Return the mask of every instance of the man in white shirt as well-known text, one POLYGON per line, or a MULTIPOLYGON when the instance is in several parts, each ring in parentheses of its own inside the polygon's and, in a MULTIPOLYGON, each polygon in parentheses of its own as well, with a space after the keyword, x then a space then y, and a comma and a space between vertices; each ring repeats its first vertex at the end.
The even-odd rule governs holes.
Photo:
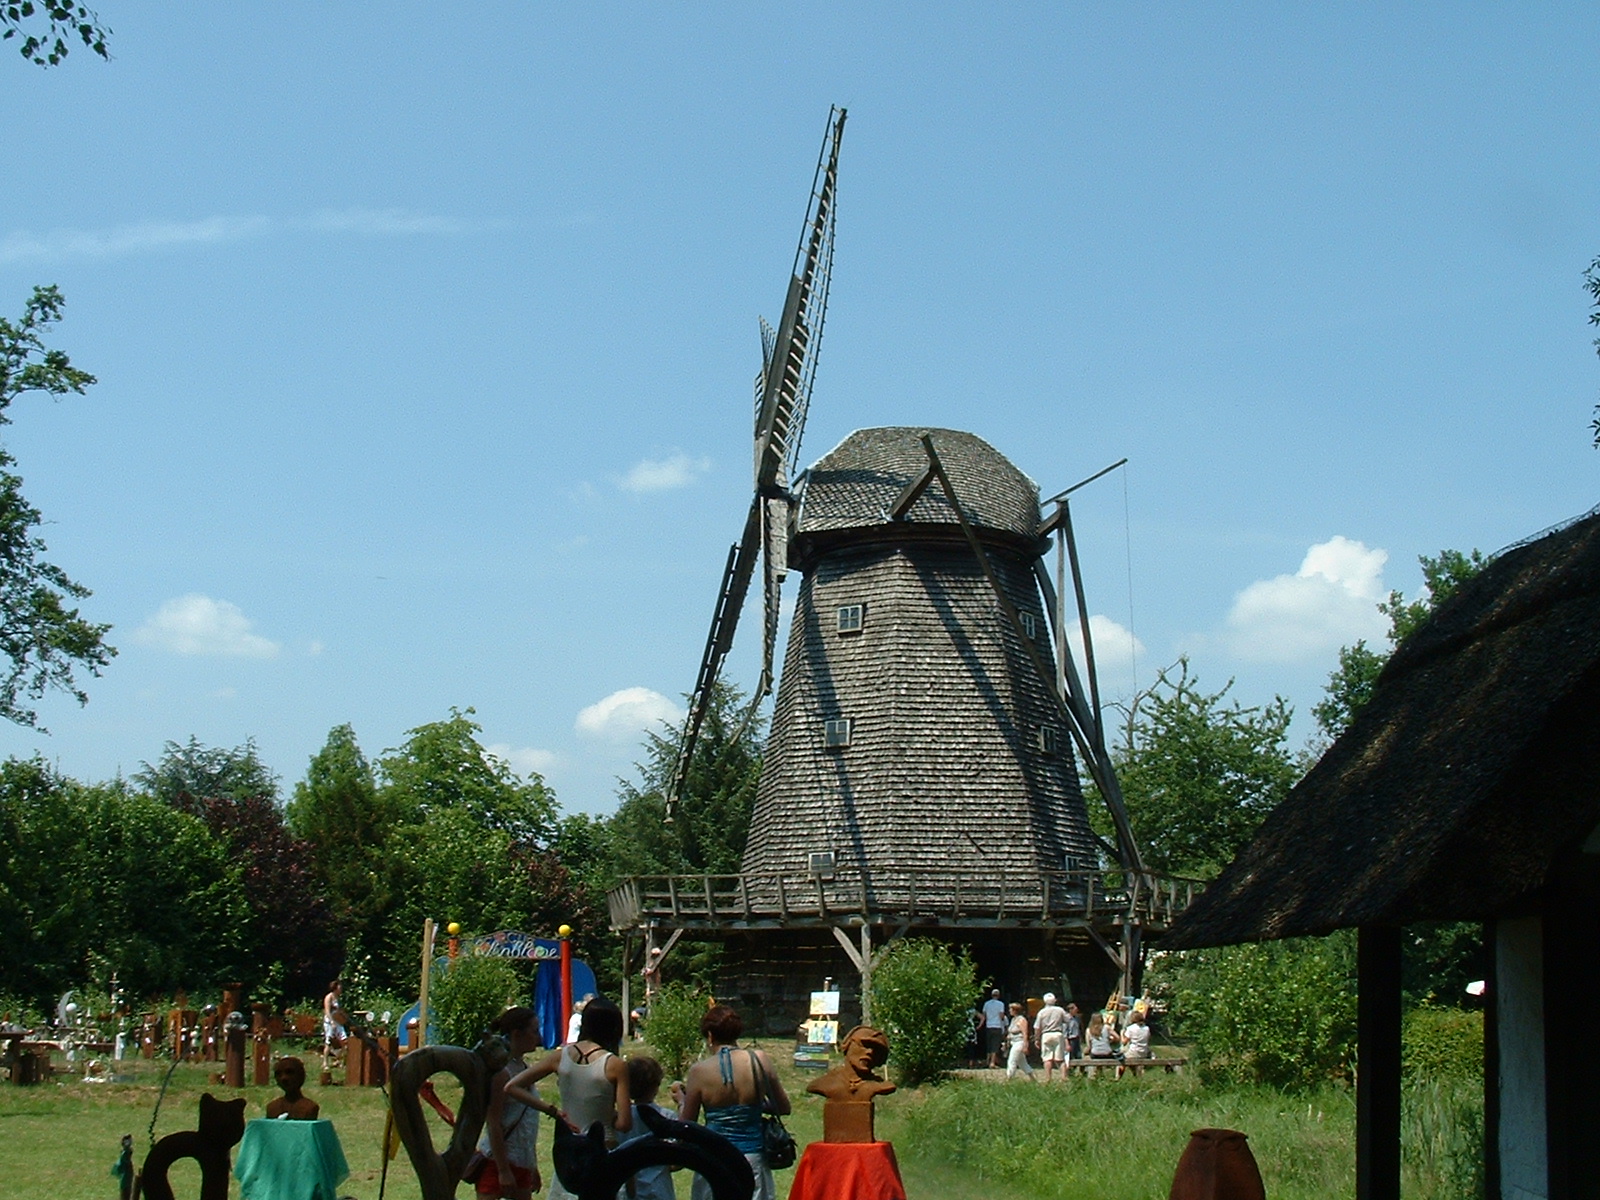
POLYGON ((1050 1081, 1055 1067, 1061 1064, 1062 1080, 1066 1080, 1065 1053, 1065 1032, 1068 1012, 1057 1004, 1057 997, 1052 993, 1046 992, 1043 998, 1044 1004, 1035 1015, 1034 1024, 1038 1047, 1043 1062, 1045 1083, 1050 1081))
POLYGON ((992 1068, 1000 1068, 1000 1051, 1007 1025, 1007 1006, 1000 998, 1001 994, 1000 989, 996 988, 991 991, 991 997, 983 1004, 983 1012, 985 1047, 988 1057, 988 1066, 992 1068))

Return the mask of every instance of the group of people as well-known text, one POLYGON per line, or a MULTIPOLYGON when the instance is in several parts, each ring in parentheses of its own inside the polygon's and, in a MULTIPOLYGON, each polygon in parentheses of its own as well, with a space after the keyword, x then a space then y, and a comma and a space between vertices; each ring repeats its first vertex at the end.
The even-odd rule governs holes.
MULTIPOLYGON (((518 1006, 504 1011, 494 1028, 506 1041, 512 1057, 491 1088, 491 1101, 479 1147, 488 1160, 474 1184, 478 1195, 527 1200, 542 1186, 536 1162, 539 1114, 558 1118, 580 1133, 598 1122, 614 1147, 648 1134, 639 1111, 645 1105, 685 1122, 704 1118, 707 1127, 723 1134, 744 1154, 756 1177, 754 1200, 777 1200, 774 1179, 762 1155, 762 1111, 788 1114, 790 1101, 765 1052, 737 1045, 744 1028, 739 1013, 723 1004, 710 1008, 700 1022, 709 1054, 691 1067, 683 1082, 671 1085, 672 1109, 654 1104, 665 1075, 659 1061, 644 1055, 620 1057, 624 1014, 605 997, 587 998, 573 1039, 530 1064, 526 1057, 539 1046, 538 1021, 533 1009, 518 1006), (553 1074, 558 1100, 542 1098, 536 1085, 553 1074)), ((634 1178, 634 1200, 672 1200, 674 1190, 668 1166, 642 1169, 634 1178)), ((551 1200, 576 1200, 557 1178, 550 1185, 551 1200)), ((710 1187, 697 1175, 693 1187, 694 1200, 710 1200, 710 1187)))
POLYGON ((1121 1063, 1151 1058, 1148 1001, 1113 996, 1105 1008, 1091 1014, 1086 1024, 1076 1003, 1059 1006, 1056 995, 1047 991, 1031 1022, 1023 1002, 1006 1003, 997 987, 974 1015, 988 1067, 998 1070, 1003 1049, 1007 1080, 1022 1074, 1035 1078, 1029 1052, 1038 1053, 1047 1083, 1058 1067, 1064 1081, 1071 1061, 1081 1059, 1115 1061, 1119 1078, 1123 1070, 1121 1063))

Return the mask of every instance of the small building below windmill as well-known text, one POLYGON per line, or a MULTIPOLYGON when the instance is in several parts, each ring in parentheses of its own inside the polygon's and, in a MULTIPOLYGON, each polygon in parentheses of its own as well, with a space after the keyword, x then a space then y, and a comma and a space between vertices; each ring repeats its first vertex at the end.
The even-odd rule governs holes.
POLYGON ((1494 965, 1487 992, 1485 1086, 1487 1195, 1494 1200, 1563 1200, 1600 1195, 1600 1043, 1585 1035, 1582 1015, 1600 990, 1600 515, 1593 514, 1499 554, 1402 643, 1383 670, 1368 704, 1232 863, 1172 928, 1165 947, 1200 947, 1360 929, 1357 1197, 1388 1200, 1400 1194, 1400 927, 1423 920, 1483 921, 1494 965))
POLYGON ((1080 785, 1072 731, 1055 687, 1059 614, 1041 558, 1049 547, 1035 484, 986 441, 968 432, 897 427, 855 431, 804 474, 788 536, 788 563, 804 574, 785 651, 770 735, 741 872, 733 877, 640 877, 611 893, 612 925, 654 947, 680 932, 725 940, 725 994, 766 1009, 773 1028, 793 1027, 824 976, 842 981, 847 1007, 884 940, 910 932, 973 946, 979 969, 1014 996, 1077 989, 1085 1002, 1100 1003, 1124 971, 1114 956, 1132 928, 1158 934, 1193 895, 1193 886, 1131 869, 1092 827, 1080 785))

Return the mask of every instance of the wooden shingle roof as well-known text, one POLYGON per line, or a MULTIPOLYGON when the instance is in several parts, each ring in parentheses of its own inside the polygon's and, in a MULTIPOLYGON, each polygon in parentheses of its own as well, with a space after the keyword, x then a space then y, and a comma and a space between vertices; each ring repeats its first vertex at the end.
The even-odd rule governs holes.
MULTIPOLYGON (((1039 500, 1037 485, 983 439, 967 432, 923 427, 882 427, 854 431, 807 472, 797 531, 803 537, 888 523, 888 512, 904 488, 923 474, 929 463, 919 437, 930 433, 968 520, 980 529, 1007 534, 1030 543, 1038 540, 1039 500)), ((908 523, 956 526, 956 516, 940 487, 926 489, 906 515, 908 523)))
POLYGON ((1172 928, 1162 945, 1179 948, 1315 934, 1370 923, 1483 919, 1515 910, 1545 884, 1558 857, 1584 840, 1600 821, 1600 516, 1594 514, 1504 552, 1446 602, 1393 655, 1356 720, 1264 823, 1254 839, 1172 928))

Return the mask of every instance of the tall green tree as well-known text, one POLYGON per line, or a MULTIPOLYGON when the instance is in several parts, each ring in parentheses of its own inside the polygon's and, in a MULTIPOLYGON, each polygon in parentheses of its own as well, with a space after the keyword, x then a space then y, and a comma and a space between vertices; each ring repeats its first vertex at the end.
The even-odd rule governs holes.
POLYGON ((734 873, 739 870, 761 771, 761 745, 766 722, 750 715, 746 696, 731 685, 719 683, 712 697, 672 821, 667 820, 666 797, 681 743, 681 732, 645 734, 645 761, 636 764, 637 780, 619 780, 619 807, 608 823, 611 852, 607 867, 617 876, 662 873, 734 873))
POLYGON ((504 832, 512 842, 533 844, 546 841, 554 831, 556 812, 554 797, 536 773, 525 779, 518 777, 505 762, 488 753, 477 740, 482 728, 471 719, 473 708, 452 709, 449 719, 412 728, 401 746, 386 753, 379 765, 388 799, 399 811, 419 817, 448 810, 465 810, 482 828, 504 832))
POLYGON ((372 929, 388 910, 392 897, 387 858, 389 840, 405 815, 390 793, 379 792, 373 768, 359 746, 353 727, 346 723, 331 730, 323 748, 311 759, 305 780, 297 783, 286 813, 291 830, 308 844, 318 875, 325 885, 336 921, 345 935, 366 946, 372 929))
POLYGON ((240 869, 200 819, 119 785, 85 785, 64 776, 38 758, 0 763, 0 919, 6 931, 6 953, 0 956, 0 991, 45 1001, 85 982, 91 955, 114 968, 132 995, 141 996, 182 986, 194 989, 209 985, 238 963, 249 912, 240 891, 240 869))
MULTIPOLYGON (((76 681, 79 668, 97 677, 117 651, 103 640, 111 626, 88 621, 72 604, 89 596, 91 592, 43 557, 49 550, 37 531, 43 520, 42 513, 25 499, 12 455, 0 448, 0 654, 9 666, 0 666, 0 717, 25 726, 38 727, 37 712, 27 704, 52 690, 68 693, 83 705, 88 697, 76 681)), ((96 377, 73 366, 65 352, 45 346, 43 336, 60 316, 64 299, 54 286, 35 288, 18 322, 0 316, 0 424, 9 423, 9 405, 25 393, 40 392, 54 396, 83 393, 96 377)))
POLYGON ((1232 681, 1214 694, 1203 690, 1185 658, 1161 672, 1155 684, 1137 697, 1131 707, 1127 741, 1113 755, 1133 829, 1147 863, 1158 870, 1209 878, 1229 862, 1298 778, 1301 770, 1285 744, 1292 711, 1280 696, 1265 706, 1246 706, 1229 697, 1232 681))
POLYGON ((387 752, 378 764, 379 807, 396 823, 385 840, 383 856, 389 893, 381 926, 368 936, 373 976, 382 986, 415 987, 417 942, 424 918, 458 922, 477 933, 512 927, 535 933, 551 931, 563 921, 600 921, 596 912, 584 908, 586 892, 549 849, 558 823, 555 797, 536 773, 525 780, 481 746, 471 709, 451 711, 450 718, 413 728, 401 746, 387 752))
POLYGON ((207 747, 191 736, 187 744, 168 741, 157 764, 146 762, 132 776, 133 784, 151 796, 181 811, 195 811, 203 800, 214 798, 238 798, 260 796, 276 801, 278 794, 278 777, 262 762, 252 739, 236 748, 207 747))
POLYGON ((238 935, 239 955, 231 970, 243 982, 254 985, 273 973, 293 997, 320 994, 321 985, 337 970, 342 937, 315 862, 314 848, 290 829, 278 797, 278 778, 261 760, 252 740, 237 748, 209 748, 192 737, 186 745, 169 742, 159 763, 145 764, 132 780, 156 801, 200 819, 238 867, 239 886, 249 912, 238 935))

